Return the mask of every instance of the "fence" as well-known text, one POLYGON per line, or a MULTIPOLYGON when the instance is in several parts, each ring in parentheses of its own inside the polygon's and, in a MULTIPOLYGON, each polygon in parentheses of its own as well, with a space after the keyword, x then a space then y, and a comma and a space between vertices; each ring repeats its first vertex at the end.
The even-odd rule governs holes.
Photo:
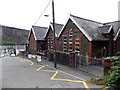
POLYGON ((75 67, 81 70, 96 76, 102 76, 104 73, 104 68, 103 70, 104 66, 104 60, 102 58, 98 58, 94 57, 95 58, 91 57, 87 56, 88 55, 84 56, 80 55, 75 55, 75 67))
POLYGON ((94 57, 96 58, 85 56, 79 55, 81 56, 75 57, 76 59, 77 64, 86 65, 92 65, 100 67, 104 66, 103 65, 103 59, 102 58, 98 58, 94 57))
MULTIPOLYGON (((96 76, 102 76, 104 72, 103 66, 104 68, 104 60, 102 58, 90 57, 87 55, 86 56, 80 55, 77 53, 70 53, 56 52, 55 54, 55 58, 57 63, 62 64, 68 66, 74 67, 78 69, 86 72, 96 76)), ((54 55, 53 51, 49 51, 48 55, 48 59, 49 61, 53 61, 54 63, 54 55)))

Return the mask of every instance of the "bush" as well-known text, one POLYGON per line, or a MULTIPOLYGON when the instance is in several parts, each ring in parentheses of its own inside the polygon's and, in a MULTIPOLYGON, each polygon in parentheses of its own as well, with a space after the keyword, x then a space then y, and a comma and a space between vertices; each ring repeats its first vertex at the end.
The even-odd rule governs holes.
POLYGON ((89 82, 93 83, 91 84, 100 85, 104 85, 104 81, 103 78, 104 80, 103 76, 101 77, 95 78, 91 78, 89 82))
POLYGON ((111 72, 107 75, 104 77, 104 81, 106 86, 116 87, 120 87, 120 56, 115 56, 117 57, 113 57, 111 58, 115 60, 115 67, 114 65, 111 69, 111 72))

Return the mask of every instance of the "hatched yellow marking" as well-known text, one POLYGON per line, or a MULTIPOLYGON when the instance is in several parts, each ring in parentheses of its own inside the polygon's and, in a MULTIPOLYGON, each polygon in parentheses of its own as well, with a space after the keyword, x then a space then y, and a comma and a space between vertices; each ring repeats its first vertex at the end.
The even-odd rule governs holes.
POLYGON ((111 87, 106 87, 101 90, 106 90, 111 87))
POLYGON ((86 90, 90 90, 90 89, 85 81, 81 81, 75 80, 65 79, 55 78, 59 72, 60 71, 48 70, 43 70, 42 68, 46 67, 42 65, 34 65, 34 63, 30 60, 18 58, 20 61, 25 62, 30 62, 31 64, 29 65, 36 66, 41 66, 35 70, 37 71, 41 71, 50 72, 54 72, 54 75, 49 79, 54 80, 66 81, 73 82, 82 83, 86 89, 86 90))

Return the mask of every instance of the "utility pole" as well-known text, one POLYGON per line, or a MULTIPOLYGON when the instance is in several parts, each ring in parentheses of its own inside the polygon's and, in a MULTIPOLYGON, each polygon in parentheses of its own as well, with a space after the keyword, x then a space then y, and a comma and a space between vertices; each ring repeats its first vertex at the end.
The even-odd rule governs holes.
POLYGON ((52 9, 53 21, 53 27, 54 39, 54 68, 57 68, 56 57, 55 55, 56 51, 56 42, 55 29, 55 19, 54 6, 54 0, 52 0, 52 9))

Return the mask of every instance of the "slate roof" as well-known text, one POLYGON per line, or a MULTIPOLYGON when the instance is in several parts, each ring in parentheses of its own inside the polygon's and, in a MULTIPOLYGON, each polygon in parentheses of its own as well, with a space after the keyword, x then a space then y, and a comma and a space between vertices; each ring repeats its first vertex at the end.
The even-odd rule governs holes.
POLYGON ((114 40, 118 40, 117 39, 120 34, 120 29, 119 27, 118 33, 115 35, 114 40))
POLYGON ((98 31, 99 30, 101 34, 105 34, 110 32, 112 27, 112 25, 103 25, 105 26, 98 27, 98 31))
POLYGON ((120 20, 118 21, 117 21, 105 23, 103 24, 107 24, 105 25, 109 24, 113 26, 114 36, 115 34, 114 40, 116 40, 120 32, 120 20))
MULTIPOLYGON (((63 24, 61 24, 55 23, 55 32, 57 37, 60 32, 63 26, 63 24)), ((50 23, 50 24, 45 36, 46 37, 48 32, 50 28, 51 27, 53 31, 53 23, 50 23)))
POLYGON ((59 24, 55 23, 55 31, 57 35, 58 35, 63 26, 63 24, 59 24))
POLYGON ((48 28, 46 27, 34 26, 32 26, 32 30, 35 37, 35 40, 44 40, 44 37, 48 28))
MULTIPOLYGON (((76 16, 72 15, 70 15, 69 19, 70 19, 74 22, 72 23, 76 23, 75 24, 82 32, 88 39, 90 41, 105 41, 110 39, 105 38, 100 32, 98 29, 100 28, 97 28, 103 26, 103 24, 98 22, 86 19, 76 16)), ((60 37, 61 32, 59 35, 60 37)))
POLYGON ((120 27, 120 20, 118 21, 105 23, 103 24, 111 24, 113 26, 114 34, 118 34, 117 33, 120 27))

